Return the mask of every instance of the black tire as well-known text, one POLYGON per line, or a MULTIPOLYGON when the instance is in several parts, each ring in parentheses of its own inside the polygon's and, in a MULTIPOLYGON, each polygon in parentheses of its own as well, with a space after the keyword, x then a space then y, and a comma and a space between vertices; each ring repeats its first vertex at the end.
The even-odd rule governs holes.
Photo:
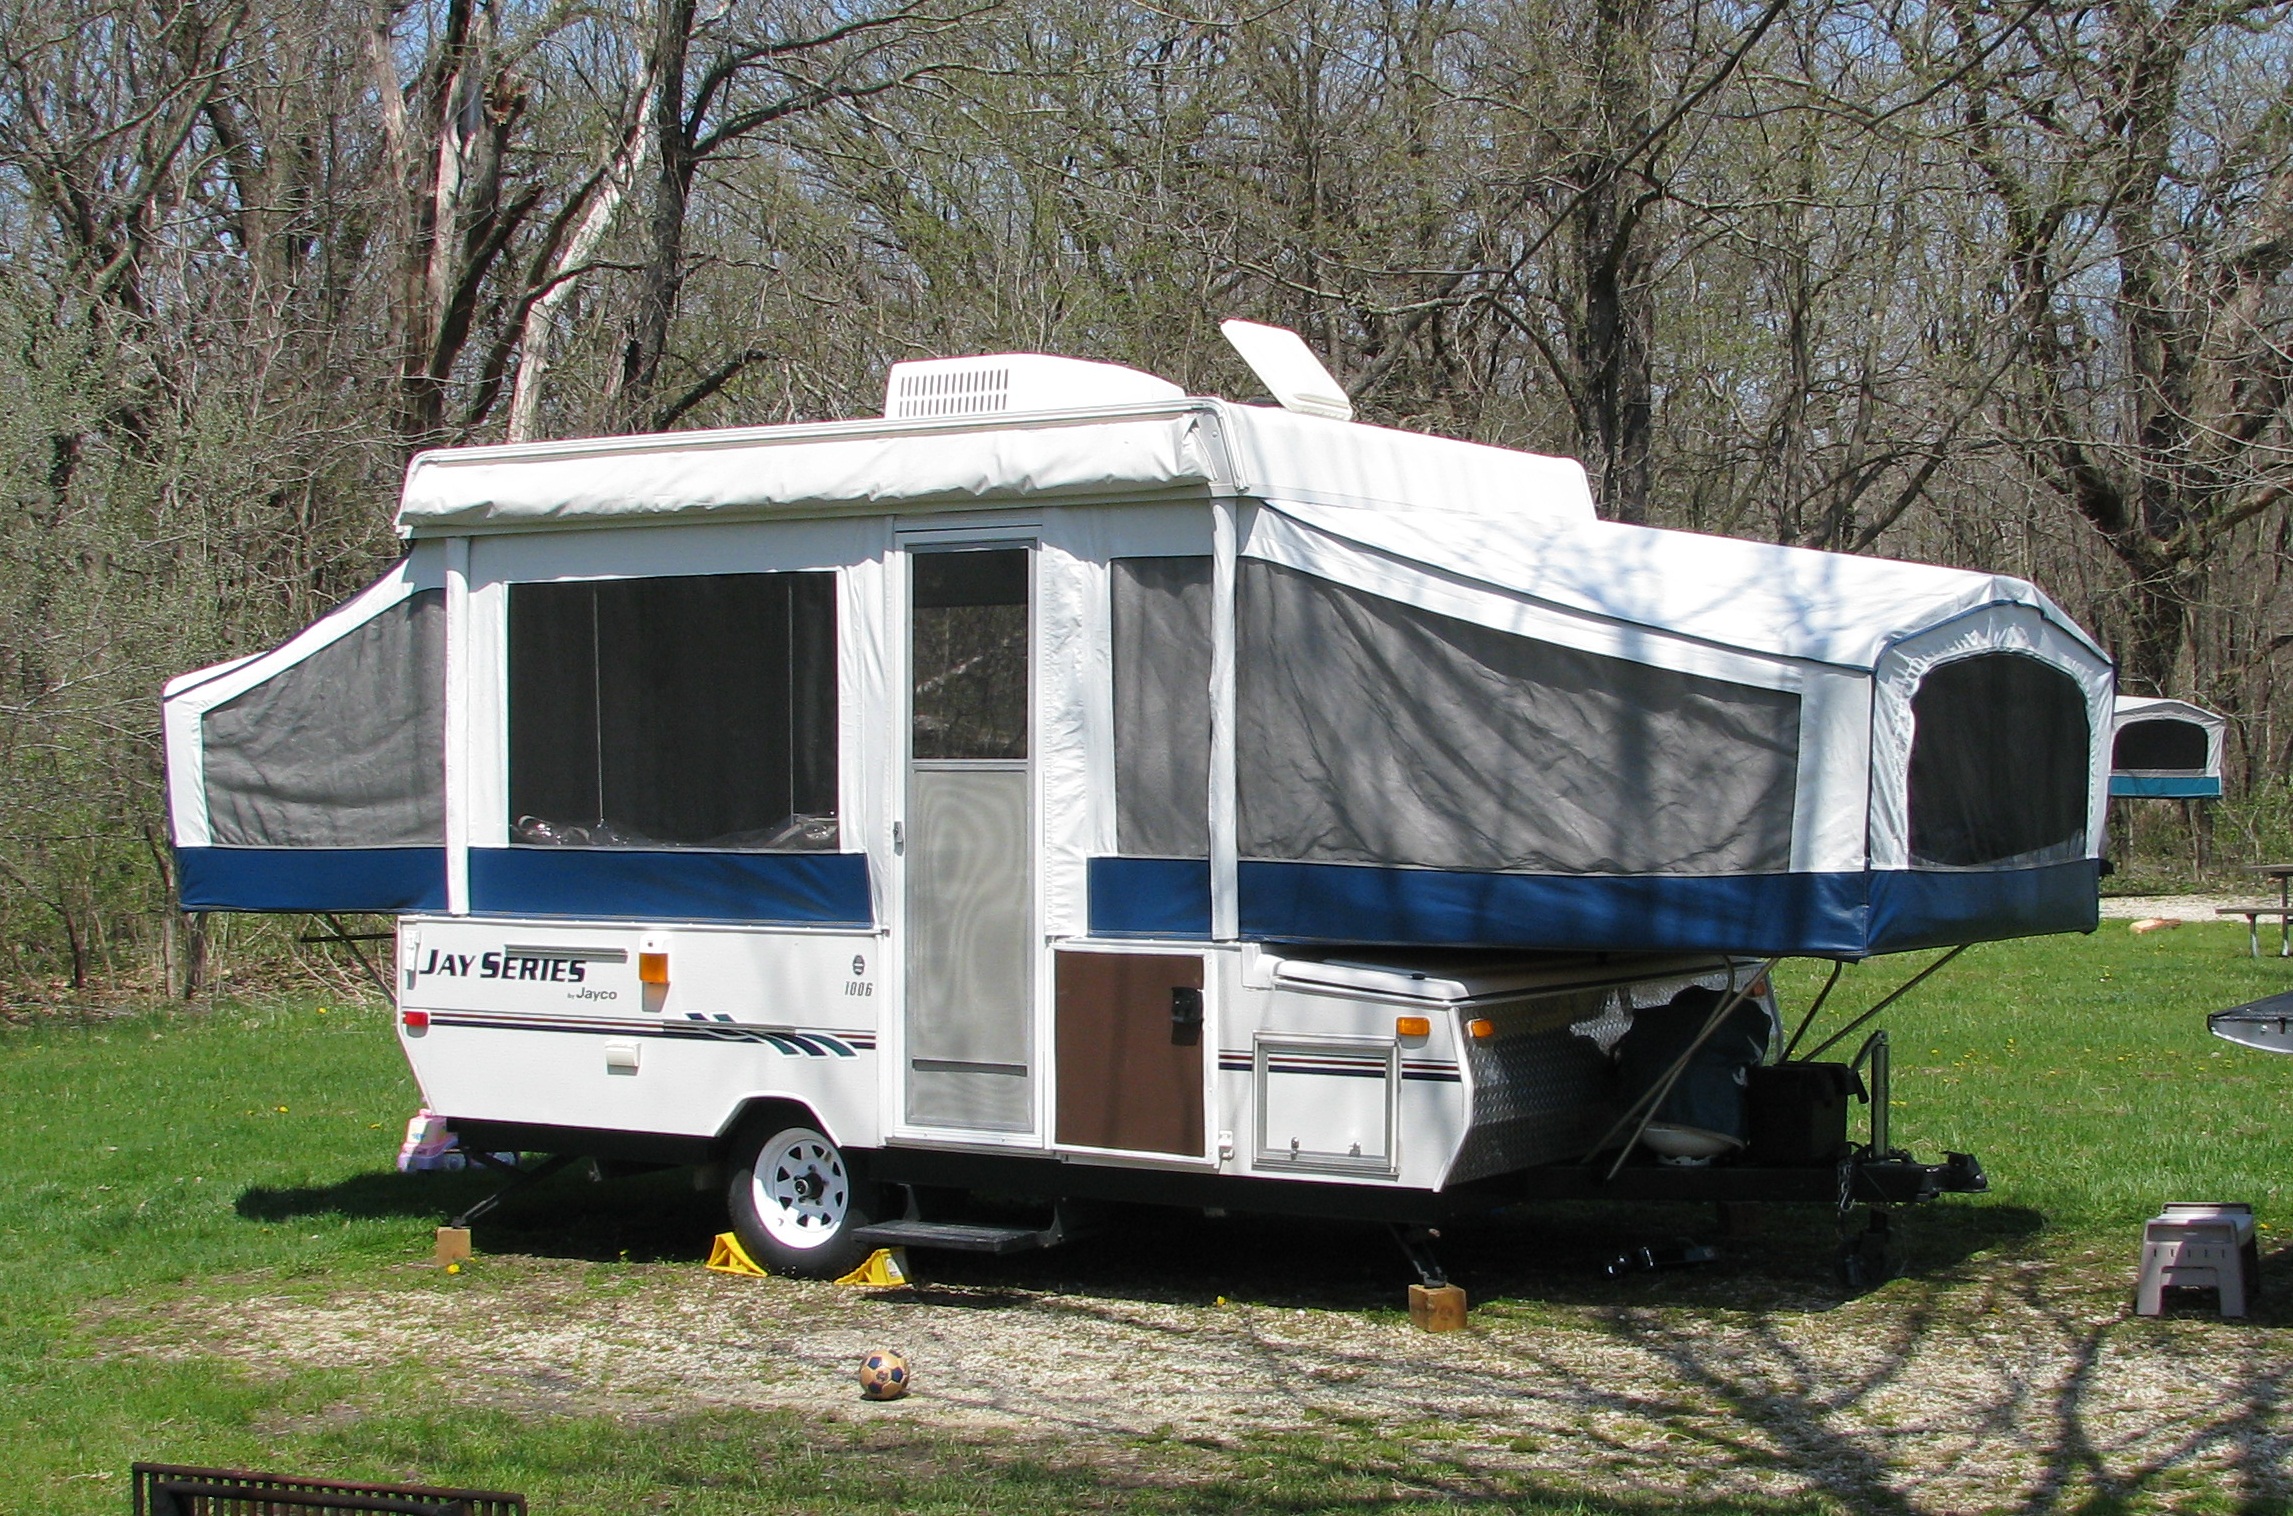
POLYGON ((872 1250, 852 1234, 871 1223, 878 1211, 876 1188, 856 1174, 837 1144, 813 1127, 792 1125, 762 1128, 736 1150, 728 1178, 727 1204, 734 1232, 752 1259, 772 1273, 831 1280, 852 1271, 872 1250))

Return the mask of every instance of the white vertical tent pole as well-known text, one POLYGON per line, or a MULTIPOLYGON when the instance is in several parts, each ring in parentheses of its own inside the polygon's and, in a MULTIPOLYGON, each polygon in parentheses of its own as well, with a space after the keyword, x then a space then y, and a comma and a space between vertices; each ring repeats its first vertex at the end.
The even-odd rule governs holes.
POLYGON ((467 809, 467 783, 470 772, 468 686, 470 657, 470 538, 456 535, 446 540, 445 598, 446 620, 444 769, 443 780, 445 828, 447 908, 450 915, 469 915, 468 859, 470 830, 467 809))
POLYGON ((1238 855, 1237 825, 1235 664, 1236 544, 1235 502, 1229 497, 1212 500, 1214 563, 1213 654, 1211 681, 1212 733, 1209 806, 1209 842, 1211 881, 1211 937, 1226 942, 1238 937, 1237 865, 1238 855))

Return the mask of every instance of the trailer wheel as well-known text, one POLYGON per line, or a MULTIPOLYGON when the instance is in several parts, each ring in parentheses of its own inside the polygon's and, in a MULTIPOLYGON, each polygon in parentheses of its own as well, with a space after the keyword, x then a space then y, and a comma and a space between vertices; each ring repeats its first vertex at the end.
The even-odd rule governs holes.
POLYGON ((810 1127, 792 1126, 772 1131, 737 1154, 728 1185, 728 1207, 736 1234, 754 1259, 772 1272, 815 1278, 836 1278, 858 1266, 869 1250, 852 1235, 873 1220, 875 1187, 855 1175, 842 1152, 832 1140, 810 1127))

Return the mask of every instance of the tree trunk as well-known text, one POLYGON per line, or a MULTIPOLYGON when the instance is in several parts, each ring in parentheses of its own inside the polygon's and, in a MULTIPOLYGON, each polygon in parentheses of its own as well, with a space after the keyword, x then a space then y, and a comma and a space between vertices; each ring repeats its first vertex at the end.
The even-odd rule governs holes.
POLYGON ((2131 589, 2128 633, 2120 649, 2119 685, 2131 693, 2163 696, 2170 686, 2185 643, 2193 597, 2186 585, 2187 574, 2170 570, 2137 577, 2131 589))
POLYGON ((685 74, 697 0, 662 0, 655 46, 659 83, 652 100, 653 161, 656 167, 651 194, 647 254, 623 359, 618 397, 624 430, 647 430, 653 425, 653 399, 682 283, 682 259, 692 180, 697 165, 686 115, 685 74))
POLYGON ((1648 199, 1643 173, 1635 167, 1651 129, 1650 51, 1655 23, 1652 0, 1595 0, 1591 48, 1595 90, 1589 145, 1572 166, 1570 176, 1578 193, 1573 241, 1581 311, 1573 339, 1579 376, 1578 420, 1601 512, 1612 519, 1640 524, 1647 519, 1652 473, 1654 317, 1651 260, 1641 222, 1648 199))
POLYGON ((187 1002, 195 1001, 206 986, 208 950, 208 941, 205 913, 193 912, 183 914, 184 932, 183 973, 181 998, 187 1002))
POLYGON ((539 437, 542 387, 551 362, 557 311, 578 286, 581 271, 596 255, 637 175, 642 172, 655 144, 654 106, 661 89, 661 60, 656 56, 651 63, 633 124, 606 168, 578 225, 548 269, 545 288, 526 310, 518 336, 518 361, 505 440, 520 443, 539 437))
POLYGON ((70 986, 76 992, 85 989, 87 981, 87 953, 80 924, 65 901, 59 898, 55 906, 67 938, 71 965, 70 986))

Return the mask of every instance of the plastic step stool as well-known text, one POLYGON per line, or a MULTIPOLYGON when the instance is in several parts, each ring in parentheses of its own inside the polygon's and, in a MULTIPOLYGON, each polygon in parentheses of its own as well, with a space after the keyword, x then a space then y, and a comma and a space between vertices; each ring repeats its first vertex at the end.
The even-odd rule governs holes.
POLYGON ((2153 1317, 2162 1314, 2163 1292, 2168 1288, 2203 1288, 2217 1291, 2219 1314, 2225 1318, 2243 1318, 2258 1287, 2257 1252, 2251 1206, 2239 1203, 2172 1203, 2145 1224, 2143 1256, 2136 1300, 2136 1314, 2153 1317))

